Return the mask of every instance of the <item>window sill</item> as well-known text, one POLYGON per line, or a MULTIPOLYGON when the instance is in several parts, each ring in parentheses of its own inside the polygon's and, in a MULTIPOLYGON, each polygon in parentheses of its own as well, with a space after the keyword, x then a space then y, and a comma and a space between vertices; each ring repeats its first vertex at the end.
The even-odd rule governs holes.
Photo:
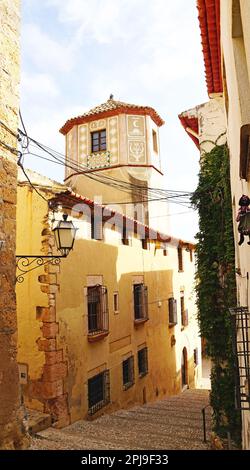
POLYGON ((139 374, 139 378, 141 378, 145 377, 148 373, 148 372, 149 371, 145 372, 139 374))
POLYGON ((148 318, 144 318, 140 319, 134 319, 134 326, 138 326, 142 324, 143 324, 148 321, 148 318))
POLYGON ((134 382, 131 382, 123 385, 123 390, 125 391, 132 387, 134 384, 134 382))
POLYGON ((108 405, 110 402, 110 400, 105 399, 103 400, 102 400, 88 409, 88 415, 91 416, 92 416, 99 411, 104 407, 108 405))
POLYGON ((100 340, 101 340, 107 336, 108 336, 109 332, 110 331, 106 331, 102 332, 97 332, 92 334, 88 334, 88 341, 92 343, 92 342, 96 342, 100 340))

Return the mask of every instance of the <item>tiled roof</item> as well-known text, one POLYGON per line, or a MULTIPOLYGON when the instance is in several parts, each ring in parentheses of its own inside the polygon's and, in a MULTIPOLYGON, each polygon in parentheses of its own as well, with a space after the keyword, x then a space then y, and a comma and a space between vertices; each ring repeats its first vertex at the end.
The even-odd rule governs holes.
POLYGON ((90 199, 73 192, 69 190, 56 194, 56 196, 50 199, 50 207, 52 208, 58 204, 68 209, 73 208, 75 204, 79 204, 79 202, 86 204, 92 208, 95 208, 95 212, 97 216, 101 214, 104 209, 108 212, 104 216, 107 221, 107 223, 110 218, 113 225, 114 218, 112 217, 116 216, 116 222, 118 222, 120 216, 121 222, 126 223, 127 228, 135 233, 144 234, 150 238, 163 242, 172 244, 176 246, 182 246, 187 247, 194 249, 195 245, 191 242, 181 240, 171 236, 161 233, 138 221, 123 214, 117 212, 107 206, 102 205, 97 203, 90 199))
POLYGON ((178 116, 182 125, 189 136, 193 141, 199 150, 199 147, 200 149, 198 134, 199 131, 198 126, 198 118, 196 108, 193 109, 188 111, 186 111, 182 113, 178 116), (191 132, 189 131, 193 131, 193 133, 191 132))
POLYGON ((201 34, 201 39, 204 59, 206 79, 208 94, 215 93, 221 93, 223 89, 221 74, 221 57, 220 34, 220 0, 197 0, 198 16, 201 34))
POLYGON ((147 106, 143 106, 117 101, 111 98, 104 103, 91 109, 87 112, 80 116, 75 117, 68 120, 59 131, 63 134, 67 134, 74 125, 77 125, 92 121, 92 120, 102 118, 119 114, 130 114, 132 113, 138 115, 149 115, 159 127, 164 124, 164 122, 157 112, 152 108, 147 106))

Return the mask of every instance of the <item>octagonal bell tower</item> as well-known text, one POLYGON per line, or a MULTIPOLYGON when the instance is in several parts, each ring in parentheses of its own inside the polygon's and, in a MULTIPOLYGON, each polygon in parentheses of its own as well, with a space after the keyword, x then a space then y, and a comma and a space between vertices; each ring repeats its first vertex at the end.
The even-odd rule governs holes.
POLYGON ((101 200, 105 204, 111 205, 118 204, 116 209, 159 230, 167 231, 166 222, 156 215, 163 211, 166 215, 167 208, 165 204, 153 201, 152 192, 149 188, 163 189, 163 174, 161 168, 159 137, 159 128, 165 123, 152 107, 135 105, 114 100, 112 94, 106 102, 77 117, 68 120, 60 131, 66 138, 66 151, 65 182, 75 192, 88 198, 101 200))

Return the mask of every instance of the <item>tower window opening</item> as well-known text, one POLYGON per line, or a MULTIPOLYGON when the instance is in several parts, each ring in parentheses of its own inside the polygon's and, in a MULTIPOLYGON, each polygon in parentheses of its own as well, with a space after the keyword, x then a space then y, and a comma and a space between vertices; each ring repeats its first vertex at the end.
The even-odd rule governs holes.
POLYGON ((106 129, 104 129, 104 130, 92 132, 91 135, 91 148, 92 152, 95 152, 104 151, 107 149, 106 140, 106 129))

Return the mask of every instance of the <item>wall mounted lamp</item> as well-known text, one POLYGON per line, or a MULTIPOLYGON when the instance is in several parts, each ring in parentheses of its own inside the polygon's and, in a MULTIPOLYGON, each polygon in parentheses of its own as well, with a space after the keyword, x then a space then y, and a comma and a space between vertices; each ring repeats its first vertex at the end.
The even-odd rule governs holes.
POLYGON ((56 227, 52 231, 54 234, 57 248, 61 253, 61 255, 16 255, 16 265, 18 274, 16 280, 18 283, 22 283, 24 280, 24 275, 42 266, 49 264, 55 265, 59 265, 61 261, 61 258, 66 258, 70 252, 73 248, 75 240, 77 228, 75 228, 72 222, 67 220, 68 216, 67 214, 63 214, 63 220, 59 221, 56 227))

